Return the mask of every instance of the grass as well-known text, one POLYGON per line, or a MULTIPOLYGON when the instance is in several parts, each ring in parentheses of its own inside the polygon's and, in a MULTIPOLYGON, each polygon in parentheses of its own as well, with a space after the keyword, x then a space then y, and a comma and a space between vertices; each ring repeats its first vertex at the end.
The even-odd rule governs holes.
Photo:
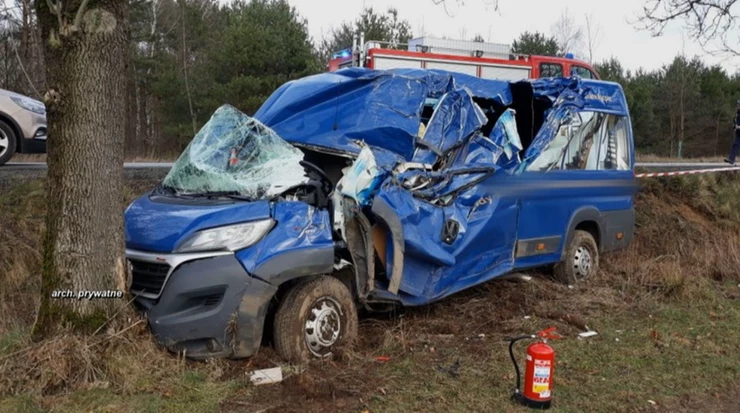
POLYGON ((636 157, 636 161, 639 162, 655 163, 660 162, 698 162, 715 163, 719 163, 723 162, 723 156, 701 157, 686 157, 682 158, 661 156, 652 154, 644 154, 638 153, 636 157))
MULTIPOLYGON (((599 335, 588 339, 579 339, 569 335, 564 339, 552 343, 557 352, 555 380, 555 405, 559 411, 625 411, 647 406, 651 399, 661 406, 679 396, 698 396, 740 381, 737 360, 728 357, 740 335, 734 327, 740 319, 739 304, 686 306, 675 302, 655 306, 640 319, 628 314, 608 315, 597 319, 599 335)), ((395 412, 422 411, 433 405, 440 411, 456 412, 475 411, 518 411, 508 403, 509 390, 513 387, 514 379, 505 343, 493 335, 481 353, 466 351, 466 344, 459 339, 446 345, 439 342, 434 354, 417 353, 404 358, 391 367, 385 386, 389 389, 386 396, 377 395, 369 405, 373 411, 395 412), (460 377, 454 377, 436 370, 435 365, 446 366, 460 360, 460 377)), ((522 364, 525 345, 518 345, 518 356, 522 364)))
MULTIPOLYGON (((123 320, 115 329, 90 338, 69 333, 41 343, 32 343, 28 337, 37 301, 39 237, 43 227, 44 194, 41 181, 19 182, 0 193, 0 296, 0 412, 212 412, 253 411, 318 412, 322 411, 381 412, 432 411, 467 412, 526 411, 508 401, 515 380, 504 337, 556 326, 564 338, 552 343, 557 352, 554 404, 559 412, 664 410, 669 411, 733 411, 732 390, 740 387, 740 369, 735 355, 740 334, 740 180, 731 175, 708 175, 644 181, 637 202, 637 234, 631 249, 603 257, 601 274, 572 290, 541 276, 530 283, 490 282, 428 306, 407 309, 396 314, 365 317, 361 323, 359 345, 333 360, 312 363, 299 373, 289 373, 281 384, 253 387, 246 378, 250 370, 275 366, 278 357, 268 346, 253 358, 236 361, 217 360, 205 363, 182 360, 155 345, 142 319, 123 320), (577 339, 585 324, 599 333, 595 338, 577 339), (388 362, 377 361, 376 356, 389 356, 388 362)), ((124 204, 149 187, 149 182, 129 182, 124 195, 124 204)), ((516 348, 522 366, 525 343, 516 348)))

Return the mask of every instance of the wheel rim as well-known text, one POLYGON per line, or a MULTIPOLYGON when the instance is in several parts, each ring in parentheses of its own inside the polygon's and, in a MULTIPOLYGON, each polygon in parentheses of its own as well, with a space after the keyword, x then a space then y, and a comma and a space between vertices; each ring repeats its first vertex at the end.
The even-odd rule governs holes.
POLYGON ((7 152, 9 145, 9 141, 8 137, 5 132, 1 129, 0 130, 0 157, 2 157, 7 152))
POLYGON ((593 259, 591 254, 589 250, 584 246, 580 246, 576 251, 574 256, 573 265, 574 272, 579 279, 586 279, 590 274, 593 267, 593 259))
POLYGON ((334 299, 330 297, 322 297, 315 301, 313 304, 305 324, 304 335, 307 346, 313 355, 319 357, 325 357, 331 354, 331 347, 336 343, 340 336, 342 326, 341 317, 343 314, 340 304, 334 299))

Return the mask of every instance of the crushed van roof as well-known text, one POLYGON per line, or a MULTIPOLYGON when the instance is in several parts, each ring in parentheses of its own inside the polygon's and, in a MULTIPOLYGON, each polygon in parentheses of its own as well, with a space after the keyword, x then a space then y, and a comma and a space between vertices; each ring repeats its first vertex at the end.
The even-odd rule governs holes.
POLYGON ((490 100, 503 107, 509 106, 513 100, 512 90, 516 87, 530 89, 532 98, 548 101, 552 107, 571 105, 590 110, 628 116, 627 105, 620 85, 610 82, 569 78, 540 79, 517 82, 484 79, 468 75, 440 70, 412 69, 377 70, 361 68, 348 68, 336 72, 320 74, 288 82, 275 91, 254 116, 284 139, 294 144, 315 146, 354 156, 362 150, 359 141, 395 152, 408 160, 412 157, 425 103, 430 98, 439 98, 446 93, 465 88, 474 99, 490 100))

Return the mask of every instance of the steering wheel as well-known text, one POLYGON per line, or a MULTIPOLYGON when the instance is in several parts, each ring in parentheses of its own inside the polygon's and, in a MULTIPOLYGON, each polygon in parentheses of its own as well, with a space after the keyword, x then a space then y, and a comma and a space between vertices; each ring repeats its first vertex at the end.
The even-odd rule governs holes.
POLYGON ((307 161, 301 159, 300 164, 300 165, 306 168, 310 169, 314 171, 320 176, 322 180, 329 184, 330 186, 334 186, 331 180, 322 169, 315 165, 307 161))

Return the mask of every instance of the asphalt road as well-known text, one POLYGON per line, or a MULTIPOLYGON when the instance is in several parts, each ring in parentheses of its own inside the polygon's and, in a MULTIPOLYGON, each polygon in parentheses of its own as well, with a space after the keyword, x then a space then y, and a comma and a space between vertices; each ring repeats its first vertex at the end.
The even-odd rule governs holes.
MULTIPOLYGON (((0 167, 0 172, 7 170, 41 169, 47 169, 47 166, 45 162, 10 162, 5 165, 0 167)), ((124 169, 169 169, 174 163, 146 162, 135 162, 133 163, 124 163, 124 169)))
MULTIPOLYGON (((658 169, 683 170, 692 169, 710 169, 730 166, 725 163, 680 162, 670 163, 641 163, 637 162, 635 167, 653 170, 658 169)), ((47 165, 43 162, 10 162, 0 168, 0 172, 8 170, 46 169, 47 165)), ((146 162, 136 162, 132 163, 125 163, 123 168, 132 170, 139 169, 169 169, 174 163, 146 162)))

